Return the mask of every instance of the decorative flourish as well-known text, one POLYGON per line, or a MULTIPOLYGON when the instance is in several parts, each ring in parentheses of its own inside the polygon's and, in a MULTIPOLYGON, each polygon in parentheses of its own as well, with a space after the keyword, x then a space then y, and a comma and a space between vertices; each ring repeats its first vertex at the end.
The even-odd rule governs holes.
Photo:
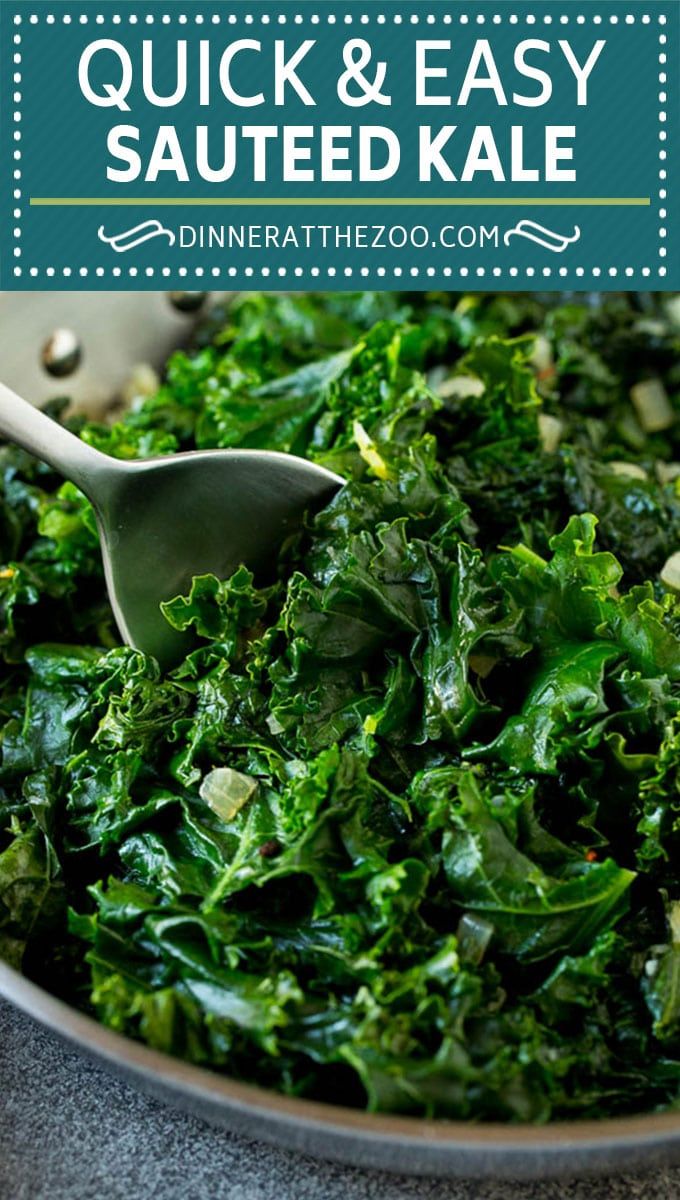
POLYGON ((544 248, 557 253, 563 252, 567 246, 579 240, 580 236, 580 226, 574 225, 574 233, 570 236, 553 231, 529 219, 522 219, 513 228, 508 230, 504 236, 504 244, 509 246, 509 241, 512 236, 523 237, 536 243, 544 248))
POLYGON ((103 225, 99 227, 98 234, 99 239, 109 245, 118 253, 123 253, 133 249, 147 241, 159 236, 164 236, 168 238, 169 245, 173 246, 175 242, 175 234, 156 219, 150 219, 132 228, 110 236, 106 235, 103 225))

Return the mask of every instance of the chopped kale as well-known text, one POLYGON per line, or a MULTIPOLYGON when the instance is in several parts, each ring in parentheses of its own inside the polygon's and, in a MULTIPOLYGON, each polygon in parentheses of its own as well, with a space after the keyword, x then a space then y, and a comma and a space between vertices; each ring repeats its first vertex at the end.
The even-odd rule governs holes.
POLYGON ((0 448, 0 810, 0 955, 112 1027, 172 1054, 293 1095, 431 1116, 522 1121, 609 1115, 680 1103, 680 605, 663 568, 680 549, 680 312, 675 297, 387 295, 244 296, 210 314, 192 352, 173 355, 161 388, 111 425, 79 422, 80 435, 112 456, 139 457, 198 447, 267 447, 304 455, 345 475, 346 485, 283 549, 275 578, 262 582, 243 566, 228 580, 204 576, 162 608, 171 626, 193 632, 196 648, 164 677, 153 660, 119 642, 106 597, 92 510, 79 491, 11 445, 0 448))

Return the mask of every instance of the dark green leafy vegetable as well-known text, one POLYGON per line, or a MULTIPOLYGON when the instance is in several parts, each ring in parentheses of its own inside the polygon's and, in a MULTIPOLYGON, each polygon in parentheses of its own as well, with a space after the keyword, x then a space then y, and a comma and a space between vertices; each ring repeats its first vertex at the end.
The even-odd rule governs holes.
POLYGON ((271 447, 308 456, 344 474, 348 483, 282 552, 275 578, 264 585, 243 566, 227 581, 204 575, 162 608, 170 624, 195 635, 194 651, 165 678, 154 661, 118 643, 104 590, 93 513, 78 491, 13 447, 0 448, 0 810, 0 955, 111 1026, 168 1052, 289 1093, 401 1112, 516 1121, 603 1115, 678 1104, 680 1095, 680 606, 663 566, 680 548, 680 329, 677 300, 670 297, 575 297, 340 294, 329 296, 248 296, 209 316, 194 351, 173 356, 161 389, 111 425, 78 422, 81 436, 111 455, 134 457, 208 446, 271 447))

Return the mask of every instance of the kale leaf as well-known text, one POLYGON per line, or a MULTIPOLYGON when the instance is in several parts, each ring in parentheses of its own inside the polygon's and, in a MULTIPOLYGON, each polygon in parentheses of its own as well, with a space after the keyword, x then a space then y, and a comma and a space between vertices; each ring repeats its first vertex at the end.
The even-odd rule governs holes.
POLYGON ((307 456, 342 473, 348 482, 282 551, 277 572, 265 585, 242 565, 229 580, 205 575, 162 607, 169 624, 196 635, 196 647, 171 673, 118 641, 106 595, 92 510, 79 491, 14 447, 0 448, 0 955, 112 1027, 172 1054, 293 1095, 429 1116, 521 1121, 604 1115, 677 1104, 680 1094, 680 716, 680 605, 666 563, 680 548, 680 323, 674 298, 338 294, 241 297, 211 310, 191 350, 173 354, 160 388, 111 424, 72 420, 81 437, 107 453, 127 459, 200 447, 270 447, 307 456))

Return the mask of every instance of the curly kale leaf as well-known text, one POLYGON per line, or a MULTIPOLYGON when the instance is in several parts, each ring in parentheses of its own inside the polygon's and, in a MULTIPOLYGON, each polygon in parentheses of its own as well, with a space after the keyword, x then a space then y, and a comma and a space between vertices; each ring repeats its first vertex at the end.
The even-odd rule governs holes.
POLYGON ((663 564, 678 548, 680 325, 670 297, 500 295, 246 295, 220 304, 208 316, 192 349, 172 355, 160 387, 110 424, 73 419, 69 425, 93 446, 124 459, 210 446, 257 446, 297 452, 343 473, 347 484, 287 543, 266 587, 243 566, 226 580, 204 575, 162 607, 170 625, 195 632, 197 646, 171 673, 117 640, 104 585, 93 510, 79 491, 11 446, 0 450, 0 954, 109 1025, 169 1053, 295 1095, 431 1116, 521 1121, 604 1115, 677 1104, 680 1086, 680 995, 676 921, 680 812, 679 774, 680 612, 663 564), (646 430, 630 389, 648 379, 667 400, 662 429, 646 430))

